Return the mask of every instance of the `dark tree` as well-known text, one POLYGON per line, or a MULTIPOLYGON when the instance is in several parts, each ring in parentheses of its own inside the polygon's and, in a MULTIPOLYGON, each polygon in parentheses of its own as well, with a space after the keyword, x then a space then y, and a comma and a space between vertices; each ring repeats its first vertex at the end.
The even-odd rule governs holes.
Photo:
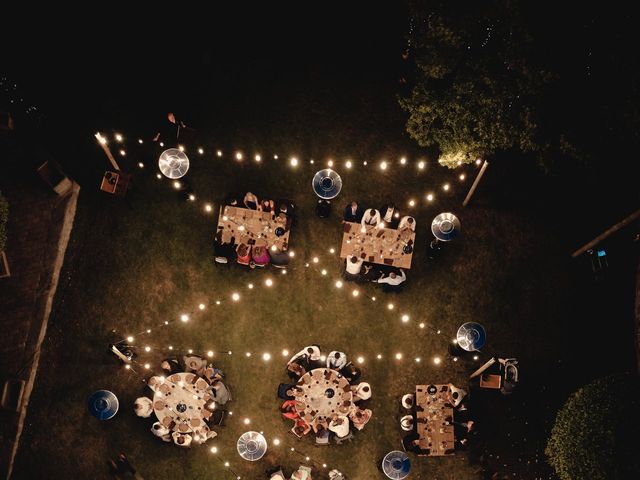
POLYGON ((558 412, 546 450, 549 462, 562 480, 623 480, 640 477, 640 458, 637 453, 638 437, 640 430, 640 385, 636 375, 615 375, 597 380, 575 392, 558 412))
POLYGON ((409 134, 423 147, 437 147, 441 153, 441 161, 446 164, 471 161, 502 150, 517 149, 524 152, 540 151, 545 148, 538 135, 538 108, 541 89, 548 76, 530 63, 528 52, 530 40, 520 16, 519 2, 506 0, 494 0, 478 2, 464 2, 441 0, 411 0, 410 7, 409 58, 413 60, 416 70, 415 82, 407 95, 400 98, 400 104, 409 115, 406 127, 409 134))

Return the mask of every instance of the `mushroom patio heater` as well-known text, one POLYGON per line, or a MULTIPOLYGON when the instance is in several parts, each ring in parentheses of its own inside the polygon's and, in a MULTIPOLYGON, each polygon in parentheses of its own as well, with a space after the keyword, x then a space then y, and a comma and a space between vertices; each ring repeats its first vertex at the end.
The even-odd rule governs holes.
POLYGON ((263 457, 267 450, 267 443, 265 437, 260 433, 253 431, 248 431, 240 436, 237 442, 237 449, 240 456, 244 459, 250 461, 256 461, 263 457))
POLYGON ((171 148, 162 152, 157 163, 162 174, 171 179, 178 179, 184 176, 187 172, 189 168, 189 160, 187 156, 182 150, 171 148))
POLYGON ((399 451, 390 451, 384 458, 382 462, 382 470, 389 479, 398 480, 404 479, 409 475, 411 464, 408 456, 405 452, 399 451))
POLYGON ((119 408, 119 402, 115 394, 107 390, 99 390, 91 395, 88 400, 88 409, 91 414, 100 420, 107 420, 113 418, 116 414, 119 408))
POLYGON ((484 327, 478 323, 472 322, 467 322, 460 326, 457 332, 456 337, 457 345, 465 351, 471 352, 480 350, 486 344, 486 333, 484 327))
POLYGON ((312 186, 315 193, 320 199, 316 208, 316 214, 322 218, 329 216, 331 209, 331 205, 330 200, 334 198, 340 193, 342 186, 342 180, 338 173, 331 169, 324 169, 317 172, 312 179, 312 186))

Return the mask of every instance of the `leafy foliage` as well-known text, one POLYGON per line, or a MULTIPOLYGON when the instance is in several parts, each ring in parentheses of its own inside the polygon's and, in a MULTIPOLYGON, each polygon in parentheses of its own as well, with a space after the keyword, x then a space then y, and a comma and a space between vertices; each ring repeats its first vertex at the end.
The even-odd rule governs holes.
POLYGON ((640 430, 640 417, 638 413, 640 388, 638 378, 630 375, 614 375, 597 380, 573 393, 558 413, 547 445, 546 452, 549 462, 562 480, 610 480, 634 478, 640 478, 640 461, 635 450, 637 443, 635 438, 640 430))
POLYGON ((528 63, 526 52, 529 39, 519 20, 518 2, 505 0, 465 3, 444 1, 413 0, 410 7, 412 27, 409 37, 410 53, 417 69, 415 85, 407 96, 400 98, 400 104, 409 115, 406 127, 409 134, 423 147, 438 147, 445 162, 447 157, 468 161, 513 148, 528 152, 543 149, 537 138, 538 125, 536 107, 540 90, 547 76, 528 63))
POLYGON ((7 224, 8 220, 9 206, 7 201, 5 197, 0 193, 0 251, 4 250, 6 244, 7 232, 7 224))

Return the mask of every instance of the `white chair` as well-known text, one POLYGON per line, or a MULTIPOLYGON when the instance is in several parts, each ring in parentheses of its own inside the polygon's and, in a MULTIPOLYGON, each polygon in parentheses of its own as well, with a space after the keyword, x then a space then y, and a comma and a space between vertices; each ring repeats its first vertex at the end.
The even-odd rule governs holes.
POLYGON ((414 395, 412 394, 404 394, 401 400, 402 407, 405 409, 410 410, 413 408, 414 402, 414 395))
POLYGON ((412 415, 406 415, 401 418, 400 423, 401 427, 403 431, 410 431, 414 428, 413 427, 414 420, 412 415))
POLYGON ((135 412, 137 416, 144 418, 150 417, 153 412, 153 404, 152 400, 147 397, 140 397, 135 400, 134 407, 135 412))

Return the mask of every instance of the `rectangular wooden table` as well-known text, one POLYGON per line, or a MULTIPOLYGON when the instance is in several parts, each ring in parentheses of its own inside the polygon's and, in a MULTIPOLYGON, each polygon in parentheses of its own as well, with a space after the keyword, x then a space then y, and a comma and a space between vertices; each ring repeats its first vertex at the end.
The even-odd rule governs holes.
POLYGON ((398 230, 367 225, 363 228, 360 223, 345 222, 340 257, 345 258, 350 255, 355 255, 361 258, 364 253, 364 261, 399 268, 410 269, 413 251, 409 253, 404 253, 404 247, 409 244, 415 249, 415 232, 409 229, 398 230))
POLYGON ((218 224, 218 230, 222 230, 222 240, 227 243, 234 236, 236 244, 244 243, 250 245, 262 245, 268 247, 275 245, 282 249, 288 248, 289 236, 290 232, 287 228, 287 220, 285 216, 277 216, 272 213, 230 206, 225 206, 220 209, 218 224), (278 237, 275 232, 278 227, 284 229, 284 234, 278 237))
POLYGON ((428 385, 417 385, 415 398, 417 430, 419 437, 419 447, 429 456, 437 456, 450 455, 454 453, 454 446, 453 407, 451 403, 449 385, 436 384, 431 386, 436 388, 435 394, 428 393, 428 385))

